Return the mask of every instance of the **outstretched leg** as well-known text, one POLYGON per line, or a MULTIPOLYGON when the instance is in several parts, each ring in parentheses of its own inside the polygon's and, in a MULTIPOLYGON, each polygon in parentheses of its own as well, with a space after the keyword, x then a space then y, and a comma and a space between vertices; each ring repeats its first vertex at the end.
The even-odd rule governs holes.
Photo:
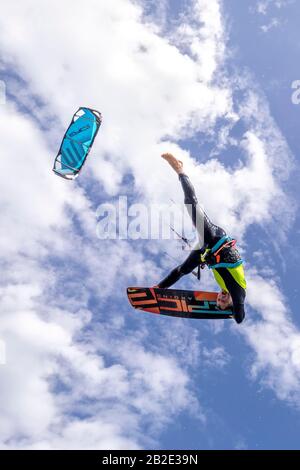
POLYGON ((164 159, 165 159, 178 175, 183 174, 183 163, 171 154, 169 153, 165 153, 160 156, 164 159))
POLYGON ((202 208, 198 203, 194 188, 188 177, 184 172, 183 167, 183 163, 175 158, 172 154, 166 153, 161 156, 166 160, 179 176, 179 178, 184 194, 184 203, 191 218, 194 226, 197 232, 199 243, 199 248, 203 247, 206 244, 212 245, 226 234, 224 230, 212 223, 202 208))

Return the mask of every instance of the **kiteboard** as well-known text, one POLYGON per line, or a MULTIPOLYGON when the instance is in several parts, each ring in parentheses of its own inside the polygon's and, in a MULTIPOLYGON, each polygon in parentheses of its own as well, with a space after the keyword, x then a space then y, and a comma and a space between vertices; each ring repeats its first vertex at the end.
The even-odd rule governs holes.
POLYGON ((219 310, 216 302, 218 293, 214 292, 194 291, 171 289, 165 289, 153 287, 152 288, 142 287, 128 287, 127 292, 128 300, 133 308, 151 313, 176 317, 195 319, 222 319, 233 318, 233 314, 232 310, 219 310))
POLYGON ((92 147, 102 122, 102 116, 100 112, 89 108, 81 107, 74 115, 71 122, 64 136, 59 150, 55 160, 53 169, 54 173, 68 180, 73 180, 77 177, 83 166, 92 147))

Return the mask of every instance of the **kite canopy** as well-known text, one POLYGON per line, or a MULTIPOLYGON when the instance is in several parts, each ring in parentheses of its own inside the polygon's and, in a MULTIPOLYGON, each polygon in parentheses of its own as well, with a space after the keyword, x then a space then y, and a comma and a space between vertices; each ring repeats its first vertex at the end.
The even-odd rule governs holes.
POLYGON ((55 159, 53 170, 56 174, 66 179, 74 180, 78 175, 85 162, 100 127, 102 120, 101 112, 87 108, 81 107, 74 115, 71 123, 63 138, 59 151, 55 159))

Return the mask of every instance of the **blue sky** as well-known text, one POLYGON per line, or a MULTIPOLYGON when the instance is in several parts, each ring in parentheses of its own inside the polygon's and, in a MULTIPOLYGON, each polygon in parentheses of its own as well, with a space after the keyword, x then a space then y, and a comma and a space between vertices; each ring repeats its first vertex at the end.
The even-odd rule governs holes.
MULTIPOLYGON (((88 0, 89 8, 83 10, 81 1, 43 2, 24 0, 21 6, 12 1, 4 5, 0 21, 0 78, 6 87, 6 101, 0 100, 1 172, 6 176, 2 183, 0 208, 3 227, 0 236, 1 281, 0 286, 0 337, 5 354, 0 364, 0 440, 2 449, 77 449, 297 449, 300 429, 300 337, 298 311, 299 218, 298 211, 299 152, 298 125, 300 106, 292 103, 292 82, 300 80, 298 68, 299 44, 297 21, 300 7, 294 0, 266 0, 244 1, 198 0, 150 2, 122 0, 102 1, 88 0), (158 155, 169 150, 182 160, 210 217, 237 239, 247 264, 247 319, 240 327, 233 322, 186 321, 131 311, 126 298, 127 285, 154 285, 175 265, 165 252, 179 260, 186 255, 175 240, 102 240, 97 237, 97 207, 101 204, 118 204, 118 197, 127 195, 129 204, 170 204, 170 198, 180 203, 182 198, 178 181, 158 155), (75 183, 57 178, 50 170, 60 141, 73 113, 82 104, 100 110, 104 121, 87 163, 75 183), (68 23, 60 20, 64 8, 69 12, 72 5, 68 23)), ((200 289, 194 276, 183 278, 177 287, 200 289)), ((217 290, 213 280, 206 271, 202 280, 202 289, 217 290)))

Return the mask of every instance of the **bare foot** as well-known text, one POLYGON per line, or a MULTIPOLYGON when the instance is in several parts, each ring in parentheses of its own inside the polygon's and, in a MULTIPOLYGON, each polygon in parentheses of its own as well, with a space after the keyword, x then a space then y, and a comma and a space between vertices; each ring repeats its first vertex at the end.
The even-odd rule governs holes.
POLYGON ((183 169, 183 162, 175 158, 172 154, 169 153, 165 153, 161 155, 170 165, 175 171, 178 174, 180 174, 184 172, 183 169))

